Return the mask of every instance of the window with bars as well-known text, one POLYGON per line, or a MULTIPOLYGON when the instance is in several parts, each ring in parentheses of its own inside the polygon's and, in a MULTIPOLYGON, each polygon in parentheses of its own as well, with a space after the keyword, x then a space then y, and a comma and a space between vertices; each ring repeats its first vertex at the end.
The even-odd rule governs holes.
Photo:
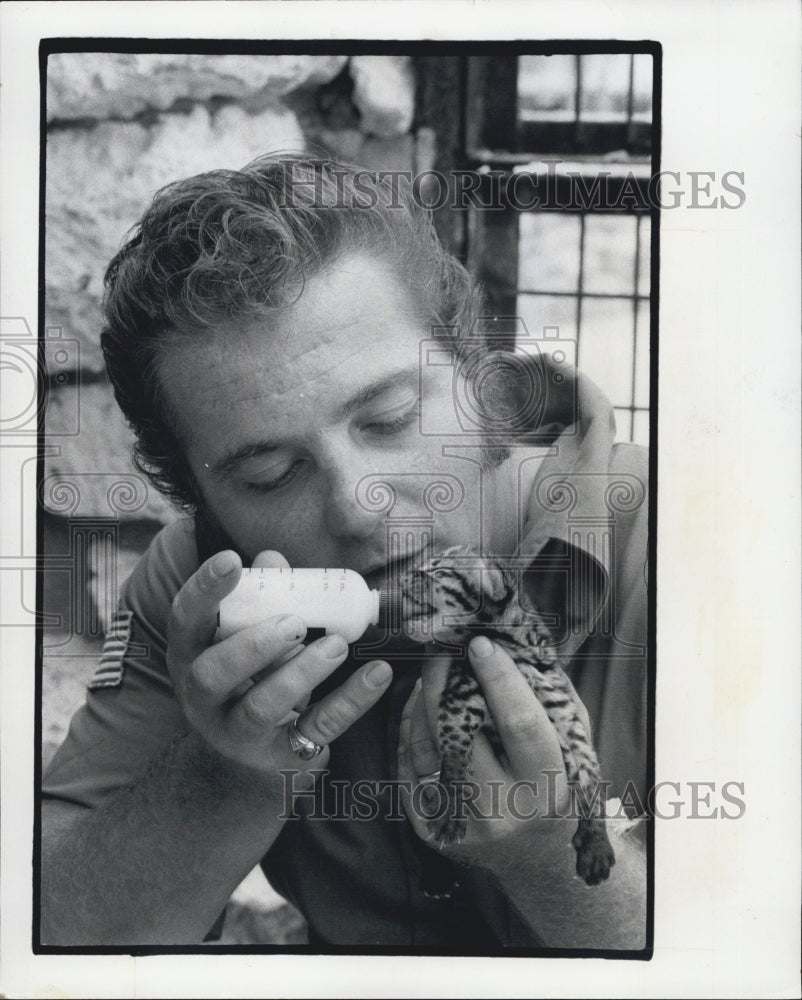
POLYGON ((558 53, 468 57, 467 66, 465 150, 468 166, 485 177, 484 195, 493 208, 468 208, 465 255, 484 284, 493 313, 522 320, 531 339, 556 337, 574 345, 577 367, 599 384, 614 404, 618 439, 649 444, 650 288, 653 214, 647 188, 651 174, 653 59, 649 52, 558 53), (519 173, 524 184, 510 184, 519 173))

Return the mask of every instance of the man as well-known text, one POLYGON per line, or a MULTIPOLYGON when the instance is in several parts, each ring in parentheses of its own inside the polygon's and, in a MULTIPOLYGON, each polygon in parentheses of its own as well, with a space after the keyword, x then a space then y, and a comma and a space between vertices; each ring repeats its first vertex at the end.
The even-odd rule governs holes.
POLYGON ((574 874, 570 801, 558 740, 543 710, 506 654, 496 644, 474 640, 467 653, 502 737, 502 756, 478 738, 473 769, 483 806, 493 788, 499 804, 491 818, 470 814, 466 839, 442 852, 458 865, 458 887, 447 899, 429 899, 419 887, 428 827, 410 791, 439 767, 433 732, 448 658, 378 645, 381 658, 366 659, 333 634, 302 646, 306 628, 298 618, 274 616, 215 644, 217 606, 239 580, 242 565, 349 566, 377 587, 390 569, 389 525, 410 525, 402 558, 419 556, 426 539, 438 548, 467 542, 502 557, 527 557, 527 589, 556 625, 558 645, 590 710, 605 773, 617 795, 629 781, 643 792, 645 468, 640 448, 612 446, 611 409, 597 389, 541 360, 522 365, 498 353, 479 324, 480 299, 466 271, 439 246, 426 216, 411 204, 401 208, 390 184, 361 172, 301 159, 263 158, 241 172, 214 172, 162 190, 108 271, 103 347, 117 399, 137 435, 137 464, 192 516, 163 529, 125 586, 114 632, 126 655, 103 665, 45 779, 41 939, 48 944, 182 944, 202 941, 239 881, 260 860, 270 880, 308 919, 311 943, 493 952, 504 946, 639 949, 645 934, 645 867, 641 845, 610 827, 618 861, 608 882, 590 891, 574 874), (357 785, 376 789, 376 809, 358 809, 357 785), (427 485, 450 483, 454 502, 433 502, 427 485), (637 497, 618 509, 608 498, 622 483, 637 497), (392 511, 370 499, 377 482, 392 492, 392 511), (460 399, 476 404, 467 428, 460 399), (531 795, 524 807, 514 797, 521 787, 531 795))

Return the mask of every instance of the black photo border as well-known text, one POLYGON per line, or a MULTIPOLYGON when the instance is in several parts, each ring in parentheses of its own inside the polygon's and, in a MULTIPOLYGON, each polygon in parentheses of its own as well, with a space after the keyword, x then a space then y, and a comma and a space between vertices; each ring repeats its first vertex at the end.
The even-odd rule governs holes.
MULTIPOLYGON (((48 56, 60 53, 118 53, 236 55, 355 55, 467 56, 524 55, 649 54, 653 59, 651 177, 661 170, 662 108, 662 44, 653 40, 573 40, 565 39, 494 41, 399 41, 356 39, 325 41, 299 38, 291 40, 56 37, 42 39, 39 48, 40 110, 38 341, 39 398, 46 403, 44 316, 45 300, 45 218, 48 56)), ((647 908, 645 948, 638 950, 619 950, 539 948, 490 948, 478 951, 382 946, 243 945, 57 946, 40 944, 41 826, 43 643, 43 624, 38 614, 36 626, 34 753, 33 901, 32 950, 35 955, 232 955, 295 954, 326 955, 449 956, 559 958, 596 958, 649 961, 654 952, 655 867, 654 820, 646 822, 647 862, 647 908)), ((660 267, 660 205, 651 204, 649 214, 651 222, 650 351, 650 390, 647 691, 647 789, 655 787, 657 548, 658 399, 660 267)), ((37 504, 36 533, 37 543, 36 604, 39 611, 43 600, 43 519, 37 504)), ((45 405, 38 405, 37 497, 44 477, 45 405)))

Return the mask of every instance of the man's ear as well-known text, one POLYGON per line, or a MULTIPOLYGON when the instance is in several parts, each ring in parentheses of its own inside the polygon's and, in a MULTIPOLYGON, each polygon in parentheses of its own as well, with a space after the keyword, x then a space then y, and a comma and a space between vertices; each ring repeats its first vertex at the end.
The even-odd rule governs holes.
POLYGON ((497 401, 499 418, 508 421, 507 429, 512 435, 521 436, 552 425, 568 426, 577 420, 576 409, 575 370, 566 365, 555 363, 550 354, 499 350, 491 353, 487 362, 486 375, 487 389, 492 385, 493 397, 497 401))

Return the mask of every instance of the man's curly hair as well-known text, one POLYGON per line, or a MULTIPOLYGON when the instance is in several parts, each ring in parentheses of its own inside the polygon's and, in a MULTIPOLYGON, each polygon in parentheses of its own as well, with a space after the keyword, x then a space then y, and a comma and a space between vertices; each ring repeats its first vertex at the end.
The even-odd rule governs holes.
POLYGON ((202 500, 181 447, 159 381, 159 357, 178 337, 185 340, 217 328, 221 337, 235 325, 289 307, 302 293, 306 280, 340 258, 357 252, 387 261, 420 309, 425 324, 440 331, 458 355, 460 334, 476 329, 482 298, 467 270, 439 243, 428 214, 410 198, 401 201, 391 178, 358 168, 300 155, 271 155, 258 158, 240 171, 216 170, 172 183, 159 191, 106 272, 101 345, 116 398, 136 436, 134 462, 163 494, 185 510, 195 511, 202 500))

